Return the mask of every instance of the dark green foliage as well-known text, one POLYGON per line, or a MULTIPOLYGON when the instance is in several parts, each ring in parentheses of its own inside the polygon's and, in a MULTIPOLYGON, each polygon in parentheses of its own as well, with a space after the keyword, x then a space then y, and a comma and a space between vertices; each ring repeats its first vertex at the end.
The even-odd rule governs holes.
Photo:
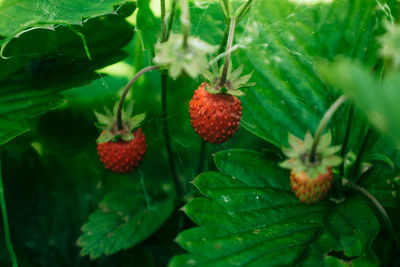
MULTIPOLYGON (((292 0, 254 0, 251 10, 237 26, 232 54, 233 70, 243 64, 245 74, 255 71, 249 81, 257 84, 243 89, 241 128, 228 143, 206 147, 204 172, 198 173, 201 139, 191 128, 187 104, 203 79, 194 80, 185 75, 167 81, 167 105, 172 151, 179 180, 183 185, 185 196, 178 196, 174 187, 162 132, 160 74, 157 70, 147 73, 136 81, 126 99, 134 101, 133 114, 146 113, 146 118, 141 125, 148 144, 148 149, 140 166, 131 175, 114 175, 105 170, 97 157, 95 140, 98 136, 93 111, 112 106, 119 99, 120 91, 137 70, 153 64, 154 46, 160 39, 161 29, 158 6, 160 0, 116 1, 21 0, 0 2, 0 156, 12 240, 20 266, 240 266, 397 266, 399 224, 399 178, 400 156, 398 152, 399 130, 398 86, 399 72, 380 52, 386 21, 397 23, 399 18, 399 2, 394 0, 336 0, 326 4, 304 5, 292 0), (343 147, 337 154, 344 158, 343 164, 334 169, 334 185, 325 199, 314 205, 302 205, 290 189, 290 171, 278 166, 286 158, 280 149, 288 146, 288 132, 302 138, 308 130, 314 134, 320 120, 331 104, 344 92, 350 99, 339 108, 328 125, 332 135, 332 145, 343 147), (371 201, 357 191, 340 183, 342 176, 371 193, 387 211, 394 228, 371 201), (110 68, 101 69, 118 62, 110 68)), ((192 36, 218 47, 223 40, 225 22, 219 1, 189 1, 192 36)), ((0 231, 0 266, 8 266, 10 262, 4 242, 4 233, 0 231)), ((172 32, 181 33, 179 2, 172 32)), ((234 10, 245 1, 232 1, 234 10)))

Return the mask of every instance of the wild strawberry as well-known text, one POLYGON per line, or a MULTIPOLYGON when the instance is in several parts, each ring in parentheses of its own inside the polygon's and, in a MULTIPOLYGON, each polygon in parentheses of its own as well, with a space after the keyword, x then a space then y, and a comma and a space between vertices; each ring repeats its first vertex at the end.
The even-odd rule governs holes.
POLYGON ((206 141, 213 144, 225 142, 234 135, 234 133, 238 130, 241 117, 241 110, 242 112, 241 102, 237 97, 227 94, 210 94, 205 90, 206 82, 203 82, 195 92, 189 104, 189 112, 191 120, 191 123, 197 133, 206 141))
POLYGON ((95 114, 99 122, 95 125, 103 130, 98 139, 97 140, 97 150, 100 160, 107 169, 115 173, 121 174, 125 174, 134 170, 134 168, 138 166, 144 155, 147 149, 146 139, 141 128, 138 128, 145 117, 145 113, 130 117, 134 106, 130 104, 125 112, 123 109, 122 116, 122 129, 118 129, 116 118, 118 104, 115 106, 113 115, 106 107, 105 109, 108 116, 95 112, 95 114))
POLYGON ((290 158, 281 163, 281 167, 291 169, 290 179, 290 183, 292 190, 300 200, 300 201, 308 204, 317 202, 325 197, 331 186, 333 178, 332 167, 339 165, 341 162, 341 158, 333 154, 340 150, 340 146, 329 147, 331 140, 331 133, 329 132, 321 137, 319 145, 317 148, 314 161, 310 161, 310 154, 313 141, 311 134, 307 132, 304 141, 290 134, 289 137, 290 148, 284 148, 283 153, 290 158))
POLYGON ((240 77, 243 67, 242 66, 232 72, 229 69, 226 76, 226 81, 221 85, 221 73, 223 69, 218 70, 217 64, 213 64, 213 73, 205 70, 204 76, 210 82, 203 82, 194 93, 189 105, 189 112, 192 126, 197 133, 206 141, 213 144, 220 144, 230 139, 239 128, 240 121, 242 113, 241 101, 236 97, 244 94, 239 88, 253 85, 246 82, 250 79, 251 74, 240 77))

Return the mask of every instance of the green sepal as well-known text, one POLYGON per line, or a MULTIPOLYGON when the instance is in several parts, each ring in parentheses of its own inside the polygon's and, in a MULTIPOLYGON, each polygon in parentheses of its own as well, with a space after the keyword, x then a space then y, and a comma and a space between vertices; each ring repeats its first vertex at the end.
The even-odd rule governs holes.
POLYGON ((130 141, 134 139, 134 135, 131 133, 127 133, 123 135, 119 138, 122 139, 124 141, 130 141))
POLYGON ((122 110, 122 119, 125 120, 129 120, 130 117, 132 117, 133 109, 133 107, 134 101, 129 101, 127 108, 124 110, 122 110))
POLYGON ((112 113, 108 107, 104 106, 103 107, 104 109, 107 117, 112 117, 113 116, 112 113))
POLYGON ((317 158, 317 162, 310 162, 309 158, 313 142, 313 138, 310 132, 305 133, 304 141, 290 133, 288 135, 288 139, 290 147, 282 149, 282 152, 289 158, 280 164, 281 167, 291 169, 296 173, 305 171, 310 178, 313 179, 317 178, 319 175, 327 172, 328 167, 334 167, 340 165, 342 162, 342 158, 334 154, 338 152, 341 148, 340 146, 330 146, 332 140, 332 136, 329 130, 325 135, 321 136, 320 141, 318 145, 316 154, 317 158))
POLYGON ((103 143, 111 141, 113 139, 113 135, 110 133, 104 132, 106 133, 102 133, 97 139, 96 142, 99 143, 103 143))
POLYGON ((192 78, 196 78, 208 64, 207 59, 207 55, 213 53, 217 48, 217 46, 213 46, 198 38, 189 36, 187 40, 187 47, 183 47, 183 34, 171 33, 168 41, 156 44, 155 48, 156 56, 153 60, 158 66, 167 66, 171 77, 175 79, 184 72, 192 78))
POLYGON ((227 90, 226 93, 234 96, 242 96, 246 94, 242 91, 240 90, 227 90))
POLYGON ((94 113, 100 125, 108 125, 111 121, 111 119, 105 115, 97 112, 97 111, 94 110, 94 113))
POLYGON ((134 116, 128 120, 128 126, 130 130, 130 132, 139 127, 142 122, 145 118, 146 117, 146 113, 142 113, 134 116))
POLYGON ((121 114, 123 129, 119 130, 117 127, 117 123, 116 121, 119 104, 119 102, 115 103, 112 114, 109 109, 105 108, 106 115, 94 111, 95 115, 99 121, 95 123, 96 127, 102 130, 102 132, 97 140, 98 143, 102 143, 106 142, 111 141, 115 142, 119 140, 130 141, 134 138, 132 131, 139 127, 140 127, 141 122, 145 119, 146 113, 142 113, 131 117, 133 110, 133 101, 130 101, 125 109, 122 109, 122 114, 121 114))
POLYGON ((223 86, 220 85, 220 82, 223 70, 223 64, 219 69, 217 64, 217 60, 211 58, 211 68, 212 72, 206 69, 203 69, 203 77, 208 81, 209 85, 204 89, 208 92, 212 94, 224 93, 236 96, 243 96, 244 92, 238 89, 243 87, 247 87, 255 85, 255 83, 247 83, 251 77, 253 72, 244 76, 240 76, 243 71, 243 65, 239 66, 236 70, 232 70, 232 66, 231 61, 228 67, 227 76, 225 85, 223 86))

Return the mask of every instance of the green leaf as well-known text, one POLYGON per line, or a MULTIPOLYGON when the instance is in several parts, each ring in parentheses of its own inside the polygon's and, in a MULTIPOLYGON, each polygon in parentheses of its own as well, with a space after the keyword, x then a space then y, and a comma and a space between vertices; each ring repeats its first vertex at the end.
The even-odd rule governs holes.
POLYGON ((136 20, 136 28, 140 35, 144 49, 148 49, 153 50, 154 46, 157 42, 157 36, 159 36, 161 29, 161 24, 160 19, 155 17, 149 6, 150 2, 149 0, 137 0, 138 10, 136 20))
POLYGON ((97 258, 104 254, 107 255, 113 254, 121 250, 130 248, 150 236, 153 232, 159 228, 170 215, 174 206, 174 200, 171 196, 167 196, 161 192, 157 192, 154 188, 146 188, 150 195, 146 197, 137 182, 135 187, 123 185, 106 195, 99 205, 99 208, 90 215, 89 220, 82 228, 83 233, 76 243, 82 247, 81 256, 89 255, 91 259, 97 258), (146 199, 150 196, 150 200, 146 199))
POLYGON ((57 0, 53 1, 41 0, 36 1, 26 0, 19 0, 17 1, 5 1, 1 3, 0 10, 0 35, 4 37, 9 37, 15 35, 28 28, 35 27, 48 27, 57 24, 78 24, 85 19, 108 14, 114 13, 114 7, 119 5, 132 3, 132 1, 122 0, 106 0, 102 1, 94 0, 57 0))
POLYGON ((278 167, 277 163, 269 161, 260 153, 247 150, 228 150, 215 154, 215 162, 220 172, 206 172, 197 177, 194 184, 205 197, 195 198, 184 207, 185 212, 199 227, 184 231, 177 238, 177 243, 190 253, 176 256, 170 261, 170 266, 200 265, 205 266, 262 266, 266 264, 273 266, 319 266, 323 264, 325 255, 331 250, 342 251, 349 257, 361 257, 371 245, 379 230, 379 225, 375 216, 364 199, 357 197, 349 197, 342 203, 336 204, 327 199, 315 205, 302 205, 290 190, 289 183, 289 172, 278 167))
POLYGON ((385 207, 396 207, 399 202, 399 188, 396 182, 398 176, 398 172, 390 167, 385 163, 377 162, 360 177, 358 183, 362 186, 378 199, 381 204, 385 207))
POLYGON ((394 162, 387 156, 383 154, 379 153, 372 153, 374 154, 369 154, 364 157, 364 161, 367 162, 383 162, 385 163, 393 169, 397 168, 396 167, 394 162))
MULTIPOLYGON (((360 59, 371 65, 377 60, 375 42, 372 33, 377 26, 377 18, 383 14, 376 10, 377 4, 375 0, 355 0, 333 1, 329 4, 321 5, 298 5, 285 1, 280 1, 278 5, 274 0, 265 0, 256 2, 248 15, 247 23, 243 23, 242 33, 235 40, 246 48, 240 50, 235 62, 245 65, 245 72, 255 71, 251 79, 257 84, 247 90, 246 96, 241 98, 243 109, 242 125, 248 130, 260 137, 280 147, 287 145, 287 131, 291 132, 297 136, 303 136, 307 129, 314 133, 319 121, 325 112, 338 96, 338 92, 329 89, 320 78, 313 64, 322 58, 332 61, 336 55, 344 55, 360 59), (339 31, 332 31, 332 29, 343 29, 339 31)), ((342 141, 345 129, 342 118, 347 112, 346 108, 341 108, 332 120, 332 133, 334 142, 342 141)))
MULTIPOLYGON (((0 60, 0 118, 11 123, 23 125, 26 119, 38 116, 50 109, 56 108, 65 102, 60 94, 61 91, 74 87, 80 86, 101 77, 95 70, 116 62, 124 58, 126 54, 120 50, 133 37, 133 29, 123 18, 117 15, 107 15, 93 18, 85 18, 80 26, 60 25, 51 30, 40 28, 30 29, 19 34, 17 38, 10 39, 3 52, 9 58, 0 60), (90 52, 91 59, 88 58, 81 36, 85 38, 85 43, 90 52)), ((6 130, 3 136, 13 136, 17 131, 5 124, 0 126, 6 130)), ((0 137, 0 144, 11 139, 0 137)), ((6 9, 17 3, 12 4, 4 4, 6 9)), ((54 1, 47 4, 52 7, 54 1)), ((23 129, 19 133, 25 132, 27 128, 23 129)), ((26 11, 20 13, 25 15, 26 11)), ((38 9, 39 14, 42 9, 38 9)))
POLYGON ((4 119, 0 118, 0 145, 2 145, 6 143, 16 137, 28 131, 29 131, 28 124, 24 121, 17 121, 8 119, 4 119))

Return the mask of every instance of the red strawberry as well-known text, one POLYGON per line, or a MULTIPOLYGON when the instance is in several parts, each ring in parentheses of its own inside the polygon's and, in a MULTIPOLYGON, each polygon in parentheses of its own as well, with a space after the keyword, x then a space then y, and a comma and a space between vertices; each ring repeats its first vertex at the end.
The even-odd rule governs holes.
POLYGON ((254 85, 254 83, 247 83, 251 76, 251 74, 240 76, 243 69, 243 65, 231 72, 230 66, 225 73, 226 80, 222 78, 223 74, 223 66, 219 70, 215 62, 212 66, 212 73, 205 69, 203 75, 210 82, 203 82, 194 93, 189 105, 189 112, 192 126, 197 133, 206 141, 213 144, 219 144, 230 139, 239 128, 240 121, 242 113, 241 101, 237 97, 245 94, 238 88, 254 85))
POLYGON ((223 93, 219 94, 211 94, 205 90, 206 82, 203 82, 194 93, 189 105, 190 106, 189 111, 192 127, 193 125, 195 131, 206 141, 213 144, 218 144, 226 141, 233 136, 236 131, 238 130, 241 117, 241 113, 242 109, 240 100, 235 96, 223 93))
POLYGON ((129 141, 119 140, 115 142, 111 141, 106 142, 97 144, 97 151, 101 161, 104 165, 106 169, 110 170, 115 173, 125 174, 134 170, 134 168, 138 166, 144 155, 147 149, 146 140, 141 128, 131 133, 133 139, 129 141))
POLYGON ((333 176, 332 171, 332 167, 339 165, 342 159, 334 154, 340 150, 340 146, 330 147, 331 139, 331 134, 329 132, 320 138, 319 146, 317 147, 315 160, 311 162, 310 159, 310 154, 313 141, 313 138, 309 132, 307 132, 304 141, 290 134, 289 137, 290 148, 284 148, 283 152, 289 159, 281 163, 281 167, 291 169, 290 179, 290 183, 292 190, 300 200, 300 201, 308 204, 315 203, 324 198, 331 187, 333 176))
POLYGON ((121 174, 125 174, 134 170, 134 168, 138 166, 144 155, 147 149, 146 139, 141 128, 138 128, 145 117, 145 113, 131 117, 133 106, 131 103, 126 110, 122 110, 122 128, 118 130, 116 119, 118 104, 118 102, 114 109, 114 115, 107 109, 105 108, 107 115, 100 114, 96 112, 94 113, 99 121, 96 125, 103 130, 98 139, 97 140, 97 151, 101 161, 106 169, 110 170, 115 173, 121 174))

